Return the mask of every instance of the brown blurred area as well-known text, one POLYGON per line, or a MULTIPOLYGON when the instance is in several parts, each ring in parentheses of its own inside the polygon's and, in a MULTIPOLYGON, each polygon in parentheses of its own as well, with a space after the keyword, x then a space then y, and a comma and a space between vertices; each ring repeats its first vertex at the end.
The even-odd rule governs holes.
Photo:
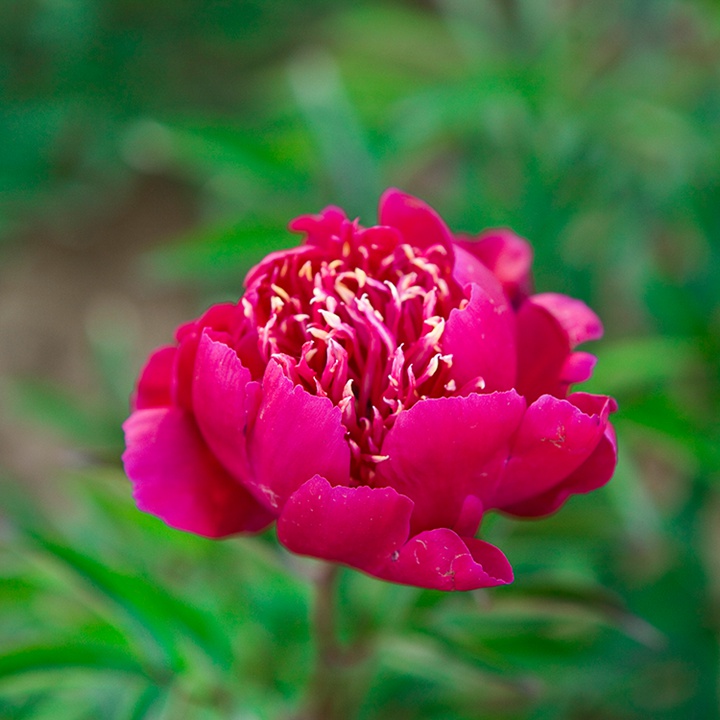
MULTIPOLYGON (((12 397, 11 380, 38 378, 88 398, 98 393, 98 379, 92 360, 92 336, 120 336, 130 346, 136 369, 154 346, 171 341, 173 329, 194 311, 193 294, 186 288, 154 283, 139 269, 139 256, 145 251, 168 241, 197 223, 197 204, 194 191, 180 181, 157 175, 136 176, 122 194, 97 207, 32 224, 13 241, 0 271, 0 389, 3 397, 12 397)), ((4 471, 34 485, 51 479, 57 468, 82 462, 70 444, 40 424, 23 420, 10 406, 0 413, 0 454, 4 471)))

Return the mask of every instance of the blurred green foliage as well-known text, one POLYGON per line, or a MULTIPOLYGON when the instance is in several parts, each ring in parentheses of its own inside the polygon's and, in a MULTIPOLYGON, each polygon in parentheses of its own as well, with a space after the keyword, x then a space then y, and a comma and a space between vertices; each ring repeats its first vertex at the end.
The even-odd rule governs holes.
MULTIPOLYGON (((518 578, 511 588, 453 596, 394 587, 346 571, 341 578, 341 619, 345 636, 377 642, 378 664, 369 668, 360 719, 682 720, 718 717, 720 550, 720 6, 709 0, 443 0, 420 2, 125 0, 6 0, 0 6, 0 231, 5 247, 16 246, 33 220, 82 214, 117 197, 140 176, 161 175, 188 183, 201 209, 201 223, 188 235, 142 255, 141 269, 148 283, 189 287, 202 303, 239 296, 242 273, 264 253, 292 242, 284 228, 289 218, 334 203, 372 223, 377 194, 388 184, 416 193, 435 206, 456 230, 507 224, 533 241, 537 289, 569 293, 587 300, 605 320, 607 339, 596 347, 601 362, 587 389, 617 396, 621 461, 616 478, 604 491, 572 500, 559 515, 534 524, 491 517, 483 530, 512 560, 518 578)), ((90 338, 101 394, 90 399, 37 378, 15 378, 2 400, 6 412, 51 427, 82 453, 78 467, 57 468, 51 502, 9 478, 2 485, 0 539, 0 718, 70 719, 269 718, 289 716, 301 697, 310 662, 307 564, 282 553, 271 536, 215 543, 174 532, 136 511, 117 463, 134 353, 130 340, 109 331, 90 338)))

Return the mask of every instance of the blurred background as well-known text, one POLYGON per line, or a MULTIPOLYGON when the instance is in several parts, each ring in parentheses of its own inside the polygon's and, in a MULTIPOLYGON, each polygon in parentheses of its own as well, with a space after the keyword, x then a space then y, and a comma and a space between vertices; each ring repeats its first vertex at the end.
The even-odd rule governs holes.
POLYGON ((176 325, 215 301, 238 298, 246 269, 268 251, 297 242, 285 229, 288 219, 334 203, 371 225, 380 191, 391 184, 424 198, 458 231, 509 225, 535 246, 536 288, 579 296, 599 312, 607 328, 595 377, 585 388, 617 396, 621 460, 614 482, 591 496, 573 498, 560 514, 537 523, 490 518, 483 533, 509 556, 518 578, 511 588, 452 595, 388 585, 345 571, 341 583, 341 628, 345 638, 377 643, 377 662, 361 667, 359 719, 701 720, 719 717, 720 561, 720 5, 711 0, 156 0, 3 0, 0 4, 0 719, 283 719, 301 701, 312 654, 306 621, 311 592, 305 562, 282 554, 272 536, 215 543, 173 531, 135 509, 119 461, 128 399, 136 373, 151 348, 169 341, 176 325))

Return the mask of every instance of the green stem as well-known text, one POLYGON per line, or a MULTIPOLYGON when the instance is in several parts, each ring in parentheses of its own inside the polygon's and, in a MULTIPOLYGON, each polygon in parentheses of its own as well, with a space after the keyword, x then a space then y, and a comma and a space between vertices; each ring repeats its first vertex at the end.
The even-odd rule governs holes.
POLYGON ((312 610, 312 626, 315 642, 315 662, 305 709, 292 720, 351 720, 356 715, 358 700, 356 693, 361 675, 359 665, 367 656, 367 649, 361 646, 344 647, 338 640, 335 596, 340 567, 328 564, 320 570, 315 580, 315 600, 312 610))

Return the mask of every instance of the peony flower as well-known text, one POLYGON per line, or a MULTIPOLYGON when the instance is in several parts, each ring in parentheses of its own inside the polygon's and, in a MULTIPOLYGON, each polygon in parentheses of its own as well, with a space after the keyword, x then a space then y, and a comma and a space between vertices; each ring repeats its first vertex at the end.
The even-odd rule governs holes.
POLYGON ((140 377, 126 429, 125 467, 139 508, 182 530, 214 538, 260 531, 276 520, 279 541, 291 551, 354 567, 378 578, 427 588, 466 590, 511 582, 511 566, 500 549, 476 537, 484 513, 494 510, 520 517, 540 517, 556 511, 570 495, 592 491, 610 480, 616 461, 615 439, 608 417, 616 405, 610 397, 568 391, 570 386, 589 378, 596 358, 574 347, 602 335, 600 320, 583 302, 558 294, 530 294, 531 251, 526 241, 507 230, 492 230, 475 238, 453 235, 438 215, 422 201, 391 189, 380 199, 379 226, 364 228, 335 207, 292 221, 290 228, 305 235, 301 246, 269 255, 247 274, 245 293, 237 304, 220 304, 178 330, 175 344, 155 351, 140 377))

